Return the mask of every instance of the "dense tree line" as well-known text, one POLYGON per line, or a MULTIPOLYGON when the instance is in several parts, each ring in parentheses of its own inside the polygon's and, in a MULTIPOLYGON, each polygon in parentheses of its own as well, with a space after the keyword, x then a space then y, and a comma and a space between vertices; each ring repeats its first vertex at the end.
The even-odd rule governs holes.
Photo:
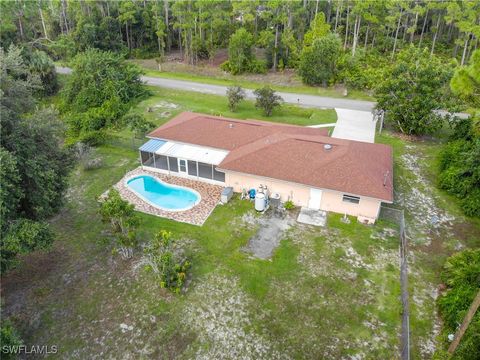
POLYGON ((32 42, 49 48, 58 56, 70 56, 91 46, 104 50, 123 51, 133 57, 162 57, 165 51, 180 49, 181 55, 186 62, 194 64, 199 60, 213 57, 217 49, 228 47, 229 37, 242 27, 257 46, 265 48, 268 55, 268 65, 274 70, 283 67, 295 67, 301 48, 312 45, 311 31, 326 25, 338 36, 344 50, 348 50, 353 57, 357 56, 360 50, 368 53, 376 51, 393 55, 399 50, 409 44, 428 48, 431 54, 441 54, 458 59, 460 64, 465 64, 478 44, 480 33, 480 2, 448 0, 440 1, 411 0, 302 0, 292 1, 270 0, 213 1, 209 0, 183 1, 161 0, 145 0, 105 1, 41 0, 36 1, 19 0, 1 2, 2 18, 0 25, 1 39, 4 47, 13 42, 32 42), (323 13, 325 21, 318 20, 318 13, 323 13))
POLYGON ((1 271, 5 270, 11 266, 17 254, 27 253, 34 250, 47 248, 53 242, 53 235, 45 220, 57 212, 61 207, 64 192, 67 186, 67 176, 73 164, 71 153, 63 144, 64 124, 59 119, 57 111, 52 108, 38 108, 38 99, 55 91, 57 87, 56 74, 52 63, 48 56, 17 47, 12 45, 7 51, 0 47, 1 82, 0 89, 1 134, 0 151, 0 214, 1 220, 0 235, 1 271))

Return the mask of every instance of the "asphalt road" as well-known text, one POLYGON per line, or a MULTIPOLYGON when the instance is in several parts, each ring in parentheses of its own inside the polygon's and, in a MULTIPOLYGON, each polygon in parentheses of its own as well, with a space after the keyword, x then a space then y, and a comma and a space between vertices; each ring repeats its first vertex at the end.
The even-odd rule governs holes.
MULTIPOLYGON (((313 95, 282 92, 277 92, 283 99, 286 103, 297 104, 301 106, 323 108, 338 108, 354 110, 371 111, 375 105, 375 102, 337 98, 325 97, 313 95)), ((180 90, 200 92, 200 93, 226 96, 227 86, 204 84, 195 82, 147 76, 142 76, 142 80, 148 85, 180 90)), ((71 69, 69 68, 56 66, 57 73, 64 74, 71 74, 71 69)), ((252 90, 246 89, 247 98, 253 99, 255 98, 252 90)))

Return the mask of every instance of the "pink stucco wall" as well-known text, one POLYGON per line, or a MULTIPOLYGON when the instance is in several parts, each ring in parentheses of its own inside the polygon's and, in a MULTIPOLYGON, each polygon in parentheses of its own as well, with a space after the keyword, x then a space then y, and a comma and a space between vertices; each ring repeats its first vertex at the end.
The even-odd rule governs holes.
MULTIPOLYGON (((299 184, 291 183, 278 180, 231 172, 226 171, 225 185, 233 187, 235 192, 240 192, 244 189, 258 188, 260 184, 266 185, 271 192, 280 193, 282 201, 290 199, 298 206, 308 206, 310 197, 310 188, 299 184)), ((373 222, 378 216, 379 208, 381 204, 380 200, 364 197, 360 197, 359 204, 348 203, 343 201, 343 193, 324 189, 323 188, 320 209, 359 217, 359 221, 364 221, 373 222)))

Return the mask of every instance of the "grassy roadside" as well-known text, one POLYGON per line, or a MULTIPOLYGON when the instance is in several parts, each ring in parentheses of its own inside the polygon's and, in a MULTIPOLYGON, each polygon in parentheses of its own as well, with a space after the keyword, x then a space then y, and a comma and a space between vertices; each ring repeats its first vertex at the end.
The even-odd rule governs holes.
POLYGON ((335 110, 328 109, 302 108, 294 105, 284 104, 279 108, 275 109, 271 117, 264 116, 261 110, 255 108, 254 102, 249 100, 243 101, 235 112, 230 111, 227 104, 226 98, 222 96, 201 94, 201 93, 166 89, 154 87, 149 87, 152 96, 141 102, 130 111, 140 113, 146 116, 147 119, 157 125, 161 125, 173 116, 183 111, 190 111, 241 119, 258 119, 267 121, 285 123, 305 126, 312 125, 336 123, 337 117, 335 110))
MULTIPOLYGON (((208 76, 183 72, 168 72, 149 69, 144 67, 145 75, 155 77, 181 80, 197 82, 215 85, 221 85, 225 86, 238 85, 248 89, 255 89, 266 84, 251 81, 237 77, 228 74, 213 78, 208 76)), ((375 101, 373 97, 362 91, 350 89, 347 96, 344 96, 340 90, 331 87, 327 88, 306 86, 283 86, 272 84, 268 84, 274 89, 278 91, 284 92, 306 94, 328 97, 354 99, 358 100, 375 101)))

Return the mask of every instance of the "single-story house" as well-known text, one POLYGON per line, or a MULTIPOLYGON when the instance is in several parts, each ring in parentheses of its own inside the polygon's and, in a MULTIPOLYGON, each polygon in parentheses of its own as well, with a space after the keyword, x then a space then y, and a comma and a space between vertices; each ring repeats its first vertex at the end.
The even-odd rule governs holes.
POLYGON ((146 136, 151 139, 139 148, 142 166, 146 169, 231 187, 237 192, 266 185, 271 193, 279 193, 282 201, 292 200, 296 205, 355 216, 362 222, 373 223, 378 217, 381 203, 393 203, 393 163, 391 146, 339 139, 329 137, 327 129, 319 129, 254 120, 240 120, 189 112, 183 112, 146 136))

